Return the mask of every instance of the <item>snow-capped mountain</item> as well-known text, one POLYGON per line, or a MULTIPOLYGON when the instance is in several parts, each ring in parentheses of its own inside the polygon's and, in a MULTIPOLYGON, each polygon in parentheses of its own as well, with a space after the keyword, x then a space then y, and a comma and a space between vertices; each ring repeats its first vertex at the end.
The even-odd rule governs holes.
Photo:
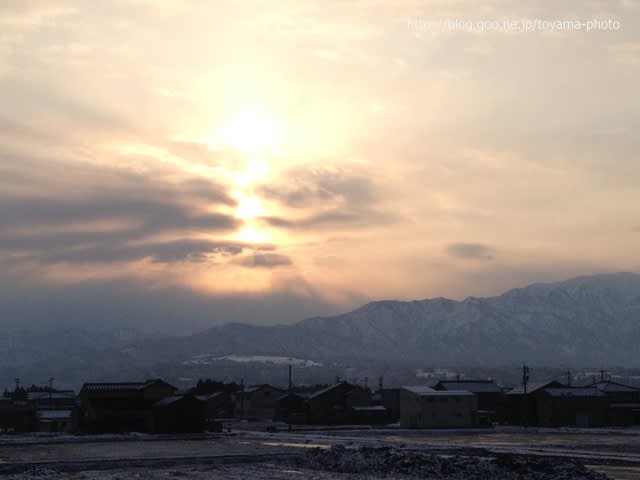
POLYGON ((417 301, 376 301, 343 315, 310 318, 291 325, 263 326, 236 323, 218 326, 190 336, 149 338, 135 332, 89 333, 77 330, 6 336, 0 344, 0 357, 3 361, 0 378, 5 384, 17 376, 43 382, 51 375, 67 382, 166 375, 217 375, 222 367, 234 372, 252 362, 274 367, 282 358, 302 361, 309 371, 322 368, 330 369, 337 365, 366 365, 374 363, 397 367, 459 366, 464 367, 514 366, 523 362, 554 367, 570 365, 640 367, 640 274, 620 273, 577 278, 560 283, 538 284, 509 291, 500 296, 485 298, 471 297, 461 301, 440 298, 417 301))
MULTIPOLYGON (((640 274, 620 273, 576 278, 561 283, 538 284, 510 291, 497 297, 481 298, 471 297, 461 301, 440 298, 417 301, 377 301, 339 316, 310 318, 292 325, 264 327, 241 324, 230 324, 212 328, 197 335, 172 340, 171 351, 178 357, 202 353, 218 356, 231 355, 269 355, 303 358, 326 363, 331 361, 382 360, 401 363, 430 362, 441 364, 487 364, 496 365, 527 361, 550 365, 566 363, 640 365, 640 274)), ((149 344, 137 353, 151 354, 149 344)))

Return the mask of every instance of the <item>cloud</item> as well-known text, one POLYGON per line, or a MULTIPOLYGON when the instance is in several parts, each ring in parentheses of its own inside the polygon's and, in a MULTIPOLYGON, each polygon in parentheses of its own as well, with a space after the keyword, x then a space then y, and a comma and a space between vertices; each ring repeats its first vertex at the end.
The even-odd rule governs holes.
POLYGON ((636 67, 640 66, 640 42, 621 42, 613 45, 610 50, 612 55, 615 60, 624 65, 632 67, 636 67))
POLYGON ((300 208, 311 207, 318 204, 325 204, 328 200, 339 201, 351 208, 372 204, 377 201, 379 194, 378 187, 370 176, 364 173, 356 173, 342 170, 303 169, 299 168, 282 173, 286 181, 277 186, 266 186, 261 189, 262 195, 274 199, 291 208, 300 208))
POLYGON ((495 257, 493 257, 491 248, 483 244, 475 243, 454 243, 447 246, 446 250, 449 255, 458 258, 472 260, 491 260, 495 257))
POLYGON ((395 222, 399 219, 398 215, 381 209, 378 204, 382 202, 384 195, 381 189, 371 177, 363 173, 351 172, 346 170, 314 169, 305 169, 299 168, 283 173, 284 180, 280 185, 263 186, 259 193, 269 199, 275 200, 290 210, 286 215, 264 217, 263 221, 274 227, 290 229, 322 229, 336 227, 365 227, 395 222))
POLYGON ((207 261, 209 257, 215 254, 226 255, 236 255, 242 252, 245 245, 239 243, 221 242, 193 239, 181 239, 167 242, 153 242, 134 245, 123 243, 111 243, 107 242, 100 245, 72 249, 52 250, 41 253, 40 260, 49 263, 99 263, 128 262, 148 258, 157 263, 164 263, 187 262, 198 263, 207 261))
POLYGON ((277 254, 254 254, 254 255, 237 259, 234 263, 249 268, 273 268, 285 266, 289 266, 293 264, 292 260, 288 256, 277 254))
POLYGON ((156 262, 202 261, 210 254, 238 254, 244 248, 243 244, 211 239, 211 235, 226 234, 239 228, 242 223, 231 214, 210 209, 231 208, 236 206, 224 187, 208 180, 195 178, 169 180, 101 167, 78 166, 68 162, 55 163, 33 159, 25 162, 1 165, 3 191, 0 195, 0 250, 5 254, 20 253, 44 263, 70 262, 117 262, 148 258, 156 262), (12 180, 22 188, 12 192, 12 180), (60 178, 60 186, 47 179, 60 178))

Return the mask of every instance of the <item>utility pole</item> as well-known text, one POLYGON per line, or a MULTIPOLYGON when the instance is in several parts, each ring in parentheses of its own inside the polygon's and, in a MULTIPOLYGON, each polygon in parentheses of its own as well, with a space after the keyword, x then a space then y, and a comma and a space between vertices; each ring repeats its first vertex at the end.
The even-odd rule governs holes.
POLYGON ((241 382, 241 418, 244 419, 245 415, 245 407, 244 403, 245 399, 245 391, 244 380, 242 377, 241 382))
POLYGON ((368 376, 365 376, 364 382, 365 388, 365 390, 368 390, 368 376))
POLYGON ((606 370, 602 369, 600 371, 600 377, 601 381, 605 381, 605 371, 606 370))
POLYGON ((527 392, 527 385, 529 381, 530 376, 529 375, 529 368, 525 363, 523 366, 522 376, 523 392, 526 396, 527 392))
POLYGON ((379 379, 379 391, 382 392, 383 388, 383 376, 380 376, 379 379))
POLYGON ((529 368, 525 363, 523 366, 522 373, 523 395, 523 404, 524 406, 523 411, 524 421, 524 425, 526 428, 528 424, 529 402, 527 396, 527 385, 529 381, 529 368))
POLYGON ((50 377, 49 380, 49 406, 52 410, 53 408, 53 399, 52 401, 53 385, 54 377, 50 377))
POLYGON ((572 381, 571 371, 569 370, 567 370, 567 384, 570 388, 571 387, 572 381))
POLYGON ((292 366, 293 365, 289 364, 288 369, 288 391, 289 393, 287 403, 288 403, 287 408, 288 431, 292 431, 291 414, 292 392, 292 366))

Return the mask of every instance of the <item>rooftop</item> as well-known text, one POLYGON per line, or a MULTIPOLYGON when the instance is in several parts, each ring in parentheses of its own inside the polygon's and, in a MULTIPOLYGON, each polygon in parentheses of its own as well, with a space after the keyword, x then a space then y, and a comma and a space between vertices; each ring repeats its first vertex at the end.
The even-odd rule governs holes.
POLYGON ((416 395, 421 396, 441 396, 445 397, 450 396, 472 396, 475 395, 471 392, 463 390, 447 390, 441 391, 435 390, 429 387, 423 386, 405 386, 404 389, 416 395))
POLYGON ((466 390, 475 393, 502 393, 502 389, 492 380, 446 380, 438 382, 436 389, 441 388, 445 390, 466 390))
POLYGON ((553 397, 603 397, 606 395, 596 388, 582 387, 554 387, 544 389, 544 393, 553 397))

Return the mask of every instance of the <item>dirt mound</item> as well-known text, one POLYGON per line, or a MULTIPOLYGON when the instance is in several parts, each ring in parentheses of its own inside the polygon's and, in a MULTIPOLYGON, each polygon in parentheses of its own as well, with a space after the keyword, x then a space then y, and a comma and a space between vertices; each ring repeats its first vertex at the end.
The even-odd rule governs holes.
POLYGON ((474 456, 440 456, 417 451, 408 451, 391 448, 369 448, 365 447, 354 449, 336 446, 329 449, 316 449, 308 451, 301 463, 306 467, 319 470, 344 473, 373 474, 380 476, 397 475, 424 479, 455 480, 485 479, 490 480, 607 480, 607 476, 590 470, 580 463, 572 460, 566 459, 527 456, 523 455, 492 455, 484 457, 474 456))

